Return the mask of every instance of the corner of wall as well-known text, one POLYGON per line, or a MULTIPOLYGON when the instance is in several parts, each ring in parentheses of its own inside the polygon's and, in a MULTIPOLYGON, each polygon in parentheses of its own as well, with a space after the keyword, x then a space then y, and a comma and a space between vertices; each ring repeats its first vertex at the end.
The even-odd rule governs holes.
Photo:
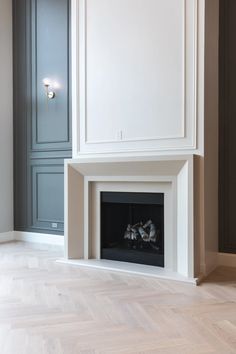
POLYGON ((204 135, 204 231, 205 265, 205 272, 208 273, 217 267, 218 245, 218 76, 219 58, 218 54, 219 40, 219 0, 206 0, 205 6, 205 86, 204 105, 205 109, 204 113, 205 117, 204 130, 205 134, 204 135))
POLYGON ((13 85, 12 62, 12 3, 8 0, 2 0, 0 4, 0 49, 1 47, 0 56, 0 76, 1 82, 5 84, 0 86, 0 105, 1 109, 0 114, 0 163, 1 167, 0 178, 0 233, 11 231, 13 230, 13 85))

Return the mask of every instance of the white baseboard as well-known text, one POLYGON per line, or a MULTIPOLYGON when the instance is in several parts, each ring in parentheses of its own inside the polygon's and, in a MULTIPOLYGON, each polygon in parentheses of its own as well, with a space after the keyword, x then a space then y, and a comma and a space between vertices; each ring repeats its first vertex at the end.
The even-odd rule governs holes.
POLYGON ((44 244, 53 245, 64 246, 64 236, 57 235, 51 234, 47 234, 28 232, 12 231, 4 233, 0 233, 0 243, 10 242, 15 241, 22 241, 27 242, 44 244))
POLYGON ((0 243, 2 243, 14 241, 15 238, 14 233, 13 231, 8 231, 10 232, 0 233, 0 243))
POLYGON ((47 244, 51 245, 55 245, 64 246, 64 236, 57 235, 51 234, 47 234, 28 232, 14 231, 14 239, 20 241, 35 243, 47 244))
MULTIPOLYGON (((0 243, 3 243, 15 241, 15 240, 20 241, 45 244, 52 245, 64 246, 64 236, 49 234, 35 233, 31 232, 9 231, 10 232, 0 233, 0 243)), ((217 266, 223 266, 236 267, 236 254, 224 253, 218 253, 217 261, 217 266)), ((205 276, 209 274, 217 267, 213 263, 212 267, 206 267, 206 265, 202 265, 201 269, 202 273, 205 276)))
POLYGON ((236 254, 224 253, 218 253, 218 265, 221 266, 236 267, 236 254))
POLYGON ((216 252, 206 252, 205 259, 204 257, 204 261, 200 266, 200 273, 204 276, 202 277, 206 277, 214 271, 218 266, 218 253, 216 252))

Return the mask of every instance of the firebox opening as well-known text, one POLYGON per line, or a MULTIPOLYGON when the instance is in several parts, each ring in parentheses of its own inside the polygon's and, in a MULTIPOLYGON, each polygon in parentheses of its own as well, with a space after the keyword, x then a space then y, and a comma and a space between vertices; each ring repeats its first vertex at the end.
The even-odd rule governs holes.
POLYGON ((110 192, 101 192, 101 258, 106 259, 127 262, 164 267, 164 193, 154 193, 110 192))

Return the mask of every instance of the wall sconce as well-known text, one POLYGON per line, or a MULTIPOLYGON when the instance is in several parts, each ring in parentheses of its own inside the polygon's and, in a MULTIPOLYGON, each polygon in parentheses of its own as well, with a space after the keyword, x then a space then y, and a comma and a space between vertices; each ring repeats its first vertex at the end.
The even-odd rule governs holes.
POLYGON ((43 83, 45 88, 45 93, 47 97, 47 99, 54 99, 56 95, 54 91, 53 92, 53 88, 51 82, 48 78, 44 78, 46 79, 43 79, 43 83))

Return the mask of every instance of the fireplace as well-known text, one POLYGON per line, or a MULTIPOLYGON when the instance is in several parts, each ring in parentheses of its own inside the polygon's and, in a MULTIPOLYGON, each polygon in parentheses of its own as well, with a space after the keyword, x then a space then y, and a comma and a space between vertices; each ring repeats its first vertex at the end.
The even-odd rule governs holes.
MULTIPOLYGON (((136 161, 130 161, 130 158, 114 161, 107 158, 99 162, 89 159, 80 159, 66 162, 66 192, 67 196, 65 207, 65 262, 82 266, 99 268, 157 277, 194 282, 194 252, 193 173, 194 157, 186 155, 178 157, 140 158, 136 161), (136 223, 144 225, 151 220, 158 232, 156 248, 146 244, 140 246, 135 242, 129 242, 129 238, 125 238, 128 224, 134 227, 136 223)), ((150 236, 150 224, 145 232, 150 236)))
POLYGON ((145 193, 123 192, 101 192, 101 258, 104 259, 142 264, 155 266, 164 267, 164 193, 145 193))

